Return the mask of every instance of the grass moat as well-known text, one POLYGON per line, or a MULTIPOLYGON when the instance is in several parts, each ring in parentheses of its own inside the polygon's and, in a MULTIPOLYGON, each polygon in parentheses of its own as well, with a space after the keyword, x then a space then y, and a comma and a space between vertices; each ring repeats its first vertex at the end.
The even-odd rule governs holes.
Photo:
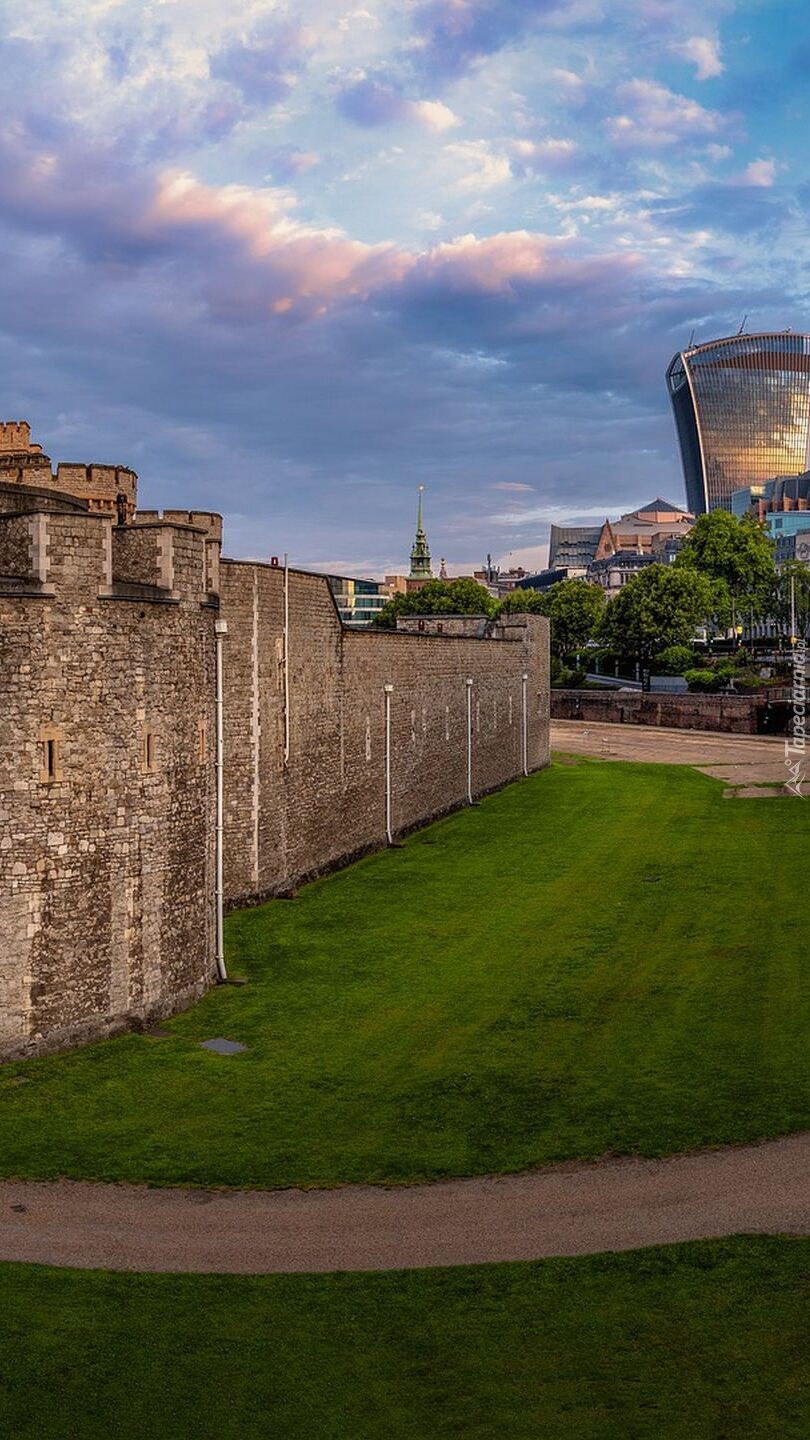
POLYGON ((572 1260, 377 1274, 242 1276, 125 1274, 0 1264, 0 1433, 18 1440, 109 1440, 282 1437, 286 1440, 479 1440, 538 1440, 805 1440, 810 1406, 807 1299, 810 1276, 810 1241, 755 1236, 572 1260))
POLYGON ((722 785, 687 767, 592 761, 556 765, 410 837, 402 848, 383 852, 303 889, 297 899, 234 914, 227 922, 228 964, 250 981, 244 988, 222 987, 164 1026, 168 1039, 129 1035, 67 1054, 0 1067, 0 1174, 256 1187, 399 1181, 520 1169, 605 1152, 654 1155, 781 1134, 810 1125, 810 981, 808 977, 806 877, 810 808, 800 800, 724 802, 722 785), (245 1053, 223 1056, 199 1048, 216 1035, 239 1041, 245 1053))

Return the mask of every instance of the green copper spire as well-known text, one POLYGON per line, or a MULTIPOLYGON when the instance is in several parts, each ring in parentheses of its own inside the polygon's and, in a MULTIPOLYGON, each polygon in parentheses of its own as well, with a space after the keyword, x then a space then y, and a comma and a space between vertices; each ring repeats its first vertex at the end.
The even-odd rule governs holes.
POLYGON ((425 487, 421 485, 417 487, 419 492, 416 534, 411 553, 410 579, 432 579, 431 559, 429 547, 423 526, 422 503, 422 495, 425 487))

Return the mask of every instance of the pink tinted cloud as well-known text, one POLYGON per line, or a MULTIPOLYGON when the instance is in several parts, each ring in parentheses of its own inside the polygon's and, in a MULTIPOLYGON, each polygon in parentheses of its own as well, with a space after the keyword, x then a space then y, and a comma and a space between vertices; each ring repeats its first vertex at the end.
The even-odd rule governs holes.
POLYGON ((689 97, 677 93, 654 81, 636 78, 619 87, 618 99, 622 109, 608 120, 608 131, 616 145, 638 148, 655 148, 674 145, 687 138, 712 136, 722 130, 727 123, 727 117, 720 112, 708 109, 689 97))
POLYGON ((500 296, 508 300, 534 286, 545 291, 606 287, 632 272, 639 263, 633 254, 590 256, 573 252, 570 243, 524 230, 505 232, 481 238, 471 234, 416 252, 393 243, 368 244, 337 229, 316 228, 297 219, 293 198, 282 189, 208 185, 178 170, 135 176, 118 155, 69 151, 53 155, 18 139, 0 145, 0 204, 6 216, 25 229, 56 236, 93 263, 139 270, 174 268, 181 291, 197 294, 212 315, 237 323, 255 323, 279 317, 315 318, 338 305, 385 296, 390 302, 427 289, 434 295, 500 296))

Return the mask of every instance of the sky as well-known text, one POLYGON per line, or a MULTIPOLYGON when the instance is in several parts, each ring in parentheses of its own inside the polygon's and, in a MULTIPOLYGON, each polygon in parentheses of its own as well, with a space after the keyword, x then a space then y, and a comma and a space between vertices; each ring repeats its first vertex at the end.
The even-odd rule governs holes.
POLYGON ((26 418, 52 458, 130 464, 141 474, 141 504, 217 509, 226 515, 226 554, 257 559, 288 552, 292 564, 364 575, 404 570, 413 538, 417 485, 425 485, 425 523, 435 561, 469 570, 489 552, 504 564, 542 565, 550 522, 602 519, 661 495, 679 504, 685 495, 663 373, 674 351, 739 329, 810 329, 810 177, 808 163, 810 15, 803 0, 303 0, 291 6, 244 0, 15 0, 0 6, 0 352, 3 418, 26 418))

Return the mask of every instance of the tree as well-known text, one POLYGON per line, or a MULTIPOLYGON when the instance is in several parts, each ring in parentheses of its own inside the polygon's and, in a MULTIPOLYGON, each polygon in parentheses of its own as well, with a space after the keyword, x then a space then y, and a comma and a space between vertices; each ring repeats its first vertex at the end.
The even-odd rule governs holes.
POLYGON ((554 653, 561 657, 573 654, 584 648, 597 633, 605 610, 605 594, 603 588, 589 583, 583 579, 572 579, 559 582, 548 591, 546 612, 549 616, 551 629, 551 646, 554 653))
POLYGON ((779 623, 780 632, 787 637, 791 632, 791 621, 795 621, 795 633, 799 636, 806 634, 810 615, 810 569, 800 561, 792 560, 783 563, 776 577, 772 591, 769 610, 779 623), (793 595, 793 605, 791 608, 791 588, 793 595))
POLYGON ((715 611, 718 603, 718 586, 706 575, 693 568, 653 563, 634 575, 608 604, 601 629, 602 636, 610 647, 622 655, 646 661, 671 645, 688 645, 694 637, 696 629, 715 611))
POLYGON ((485 588, 470 577, 463 577, 453 581, 431 580, 418 590, 395 594, 376 615, 372 625, 383 628, 395 628, 398 615, 465 614, 492 616, 497 612, 497 603, 485 588))
POLYGON ((766 611, 775 580, 774 547, 763 526, 751 515, 740 519, 724 509, 717 509, 699 517, 684 542, 675 562, 676 567, 696 570, 714 580, 724 582, 736 612, 752 611, 758 615, 766 611))
POLYGON ((526 588, 516 588, 505 595, 500 603, 498 614, 527 613, 547 614, 549 604, 548 593, 526 588))

